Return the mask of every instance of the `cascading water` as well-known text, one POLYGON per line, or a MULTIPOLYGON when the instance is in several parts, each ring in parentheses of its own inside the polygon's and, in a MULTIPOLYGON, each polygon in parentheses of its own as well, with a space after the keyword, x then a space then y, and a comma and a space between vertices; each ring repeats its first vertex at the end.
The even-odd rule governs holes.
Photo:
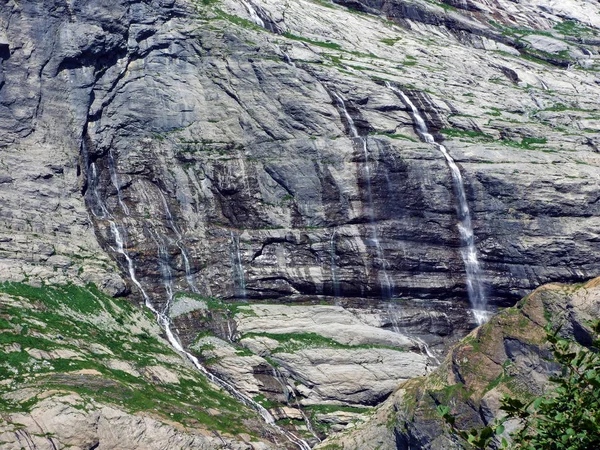
MULTIPOLYGON (((398 311, 397 304, 389 303, 387 307, 388 315, 390 322, 392 326, 392 330, 397 333, 402 333, 400 325, 397 318, 398 311)), ((418 337, 409 335, 409 339, 415 342, 419 348, 421 352, 424 352, 431 360, 435 361, 436 365, 439 366, 440 362, 436 356, 432 353, 427 343, 422 339, 418 337)))
POLYGON ((257 25, 273 33, 278 34, 283 34, 284 30, 272 19, 267 11, 259 6, 253 3, 252 0, 240 0, 248 12, 252 21, 257 25))
POLYGON ((241 2, 245 7, 250 15, 252 21, 259 26, 266 29, 265 24, 265 23, 261 18, 258 13, 255 7, 251 2, 243 0, 241 0, 241 2))
POLYGON ((368 208, 368 214, 371 231, 371 241, 376 251, 378 263, 380 267, 379 274, 379 280, 383 298, 391 298, 393 295, 393 287, 386 269, 387 264, 383 250, 381 246, 374 217, 371 183, 371 179, 368 147, 366 138, 360 135, 356 126, 346 107, 344 99, 338 93, 333 93, 336 100, 343 113, 349 128, 352 137, 361 141, 365 163, 365 170, 366 188, 368 208))
POLYGON ((458 167, 446 148, 442 145, 435 142, 434 137, 430 134, 426 124, 413 102, 400 90, 386 82, 386 86, 396 93, 412 111, 418 133, 425 142, 435 145, 442 153, 450 169, 456 194, 458 198, 457 213, 459 222, 458 227, 461 240, 461 255, 465 266, 467 291, 474 316, 479 326, 487 321, 488 315, 486 308, 487 304, 484 286, 482 282, 482 272, 479 264, 470 214, 462 175, 458 167))
POLYGON ((128 216, 129 214, 129 210, 122 198, 119 181, 116 170, 112 150, 109 150, 109 157, 110 161, 109 168, 111 181, 116 190, 117 194, 118 201, 125 215, 128 216))
POLYGON ((330 238, 330 269, 332 280, 333 287, 334 297, 340 297, 341 293, 338 277, 337 271, 336 256, 336 242, 335 244, 336 228, 333 226, 332 231, 330 238))
POLYGON ((295 68, 297 67, 289 55, 285 50, 281 49, 282 53, 287 64, 288 64, 295 68))
POLYGON ((235 284, 237 289, 236 296, 240 298, 246 298, 246 288, 245 277, 240 250, 239 241, 239 235, 237 235, 231 230, 231 237, 232 241, 231 250, 231 258, 233 269, 233 276, 235 284))
POLYGON ((193 293, 200 293, 197 287, 195 284, 193 275, 191 269, 190 261, 187 250, 183 242, 183 236, 176 225, 169 208, 168 203, 163 193, 159 189, 159 193, 162 200, 166 218, 177 239, 175 243, 179 249, 184 263, 187 283, 193 293))
POLYGON ((417 337, 412 337, 412 339, 418 343, 420 348, 425 351, 426 355, 430 358, 434 360, 438 367, 441 364, 439 360, 431 351, 428 344, 422 339, 417 337))
POLYGON ((168 245, 167 236, 156 234, 156 236, 152 233, 155 242, 158 250, 158 257, 159 269, 167 297, 167 301, 163 309, 163 314, 167 315, 173 299, 174 294, 172 270, 170 264, 170 258, 168 250, 168 245))
POLYGON ((273 366, 272 369, 272 374, 275 379, 281 387, 286 400, 289 404, 290 397, 292 397, 296 406, 298 410, 302 416, 308 430, 318 442, 322 442, 314 430, 311 423, 309 419, 304 412, 301 407, 296 396, 294 389, 290 387, 288 389, 287 383, 285 377, 281 374, 277 368, 273 366))
MULTIPOLYGON (((275 424, 275 419, 262 405, 241 393, 231 384, 217 377, 208 371, 195 356, 185 350, 171 329, 171 322, 167 314, 170 301, 172 297, 172 280, 170 276, 170 268, 161 268, 161 272, 167 279, 163 281, 169 297, 164 311, 160 312, 153 306, 151 299, 137 278, 134 264, 126 249, 126 243, 114 217, 103 202, 98 189, 99 180, 96 164, 90 163, 88 170, 88 193, 91 203, 90 208, 93 215, 99 219, 107 220, 116 245, 115 252, 119 254, 125 259, 129 276, 134 285, 138 288, 144 300, 145 305, 155 316, 159 325, 163 329, 170 344, 176 351, 182 354, 202 373, 212 382, 227 391, 240 402, 257 411, 266 423, 274 428, 282 434, 292 443, 302 450, 312 450, 307 442, 275 424)), ((168 263, 168 254, 164 254, 166 247, 161 249, 159 244, 159 264, 168 263)), ((119 192, 118 181, 115 186, 119 192)), ((108 164, 114 164, 111 159, 108 164)), ((110 171, 115 170, 114 165, 110 171)), ((169 211, 167 217, 171 216, 169 211)))

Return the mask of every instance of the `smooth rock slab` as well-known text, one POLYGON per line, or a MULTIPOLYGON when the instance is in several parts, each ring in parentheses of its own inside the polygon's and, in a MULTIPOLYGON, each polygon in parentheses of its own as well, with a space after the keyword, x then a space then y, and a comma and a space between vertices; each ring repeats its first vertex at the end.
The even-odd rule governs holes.
POLYGON ((391 331, 381 329, 363 322, 351 312, 341 307, 320 305, 310 306, 260 305, 251 305, 252 313, 247 315, 243 313, 236 315, 237 330, 242 335, 249 333, 270 333, 275 334, 298 333, 315 333, 343 344, 352 345, 376 344, 407 348, 415 344, 405 335, 391 331))
POLYGON ((333 400, 359 404, 375 404, 391 393, 404 380, 425 375, 427 371, 427 357, 416 353, 377 348, 365 349, 333 349, 319 348, 301 350, 295 353, 278 353, 272 357, 286 369, 293 373, 294 378, 305 381, 305 386, 298 386, 298 391, 306 398, 300 403, 307 404, 317 404, 333 400))

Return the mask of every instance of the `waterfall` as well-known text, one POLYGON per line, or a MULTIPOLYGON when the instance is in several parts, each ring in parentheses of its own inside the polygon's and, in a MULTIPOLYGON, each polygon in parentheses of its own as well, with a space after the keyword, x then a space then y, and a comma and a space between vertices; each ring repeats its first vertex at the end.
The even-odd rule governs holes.
POLYGON ((156 244, 158 252, 158 257, 159 269, 167 297, 167 301, 163 310, 163 314, 168 314, 168 312, 172 302, 174 294, 172 272, 170 264, 170 259, 168 249, 168 242, 166 236, 157 234, 153 238, 156 244))
POLYGON ((232 247, 231 245, 231 258, 233 269, 233 276, 234 282, 237 288, 236 296, 242 298, 246 298, 246 288, 244 271, 242 263, 241 255, 239 245, 239 235, 237 235, 231 230, 232 247))
POLYGON ((393 286, 386 270, 387 262, 379 240, 374 216, 371 183, 371 178, 369 160, 369 153, 366 138, 360 135, 353 120, 348 111, 344 100, 340 95, 334 92, 333 94, 338 104, 341 109, 348 124, 352 138, 359 139, 362 146, 365 163, 365 168, 366 188, 368 208, 368 214, 371 232, 371 241, 376 251, 377 259, 380 267, 378 273, 380 286, 382 293, 382 297, 390 299, 393 295, 393 286))
POLYGON ((116 190, 117 194, 118 201, 125 215, 128 216, 130 211, 123 201, 121 193, 120 186, 117 174, 113 155, 112 150, 109 150, 109 169, 111 181, 116 190))
POLYGON ((332 231, 330 238, 330 269, 332 280, 333 287, 334 297, 340 297, 341 293, 339 281, 337 272, 336 257, 336 243, 335 245, 336 228, 333 226, 332 231))
POLYGON ((298 401, 297 397, 293 388, 288 389, 287 382, 285 378, 275 366, 272 366, 272 374, 273 376, 282 388, 282 391, 286 399, 285 401, 289 404, 290 397, 292 397, 296 406, 298 410, 302 416, 308 430, 317 440, 319 442, 323 442, 318 436, 313 427, 311 422, 302 409, 298 401))
POLYGON ((443 155, 450 169, 456 194, 458 199, 457 214, 459 222, 458 227, 461 240, 461 255, 465 266, 467 291, 473 314, 479 326, 487 321, 487 313, 486 309, 487 303, 484 286, 482 280, 482 273, 478 259, 471 219, 462 175, 458 167, 446 148, 442 145, 435 142, 434 137, 430 134, 425 121, 412 101, 400 90, 386 82, 386 86, 394 92, 411 108, 416 125, 418 133, 424 141, 437 147, 443 155))
POLYGON ((297 67, 289 55, 285 50, 281 50, 284 57, 285 62, 295 68, 297 67))
POLYGON ((266 10, 255 4, 250 0, 240 0, 248 12, 250 16, 251 21, 262 28, 272 33, 281 35, 284 31, 270 16, 266 10))
POLYGON ((388 314, 389 318, 392 325, 392 330, 397 333, 401 333, 400 327, 397 320, 396 315, 396 305, 392 303, 388 303, 388 308, 387 306, 388 314))
POLYGON ((424 350, 426 354, 429 358, 433 359, 438 366, 441 364, 439 360, 431 351, 428 344, 422 339, 418 337, 412 337, 412 339, 418 343, 422 351, 424 350))
POLYGON ((253 4, 249 1, 241 0, 241 2, 245 7, 250 15, 252 22, 253 22, 257 25, 263 28, 266 28, 265 23, 261 18, 258 13, 257 10, 253 4))
MULTIPOLYGON (((170 321, 167 312, 172 296, 172 288, 168 279, 163 281, 169 298, 164 310, 160 312, 155 308, 150 297, 137 278, 133 261, 126 250, 127 246, 116 220, 108 210, 98 191, 98 175, 96 165, 91 163, 88 169, 88 182, 89 186, 88 193, 91 193, 91 199, 100 211, 100 215, 91 207, 92 214, 98 218, 107 220, 116 245, 113 249, 125 259, 129 276, 132 282, 138 289, 143 297, 145 306, 154 314, 159 325, 164 331, 168 341, 175 350, 186 357, 192 364, 212 382, 229 392, 232 396, 242 403, 258 412, 266 423, 276 429, 301 450, 311 450, 307 442, 299 438, 292 433, 276 425, 274 417, 261 405, 238 390, 231 384, 215 376, 206 369, 195 356, 185 350, 172 330, 170 321)), ((159 263, 162 267, 165 262, 168 267, 168 255, 161 253, 167 249, 159 246, 159 263)), ((170 269, 163 270, 161 266, 161 275, 169 277, 170 269)), ((166 217, 171 217, 169 212, 166 217)))
POLYGON ((197 287, 195 284, 193 275, 191 269, 190 261, 187 250, 183 243, 183 236, 176 225, 170 210, 166 199, 163 193, 159 189, 159 193, 163 203, 166 217, 170 227, 176 235, 176 245, 179 249, 184 263, 187 283, 193 293, 200 293, 197 287))
MULTIPOLYGON (((409 334, 407 334, 409 338, 416 343, 422 353, 424 352, 431 360, 435 361, 436 365, 438 366, 441 364, 439 360, 431 351, 427 343, 422 339, 416 336, 412 336, 409 334)), ((402 331, 396 315, 397 315, 397 308, 396 304, 389 303, 387 307, 387 311, 389 319, 392 326, 392 330, 396 333, 402 334, 402 331)))

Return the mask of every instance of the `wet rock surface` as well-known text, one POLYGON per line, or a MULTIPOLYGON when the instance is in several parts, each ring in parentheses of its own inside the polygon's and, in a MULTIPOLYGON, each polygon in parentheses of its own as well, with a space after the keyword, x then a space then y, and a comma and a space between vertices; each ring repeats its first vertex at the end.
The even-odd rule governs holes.
MULTIPOLYGON (((354 431, 339 435, 324 443, 324 449, 329 444, 349 449, 403 448, 445 449, 464 448, 448 432, 446 426, 435 412, 438 404, 450 405, 460 430, 486 426, 500 413, 500 400, 504 394, 524 400, 541 395, 553 387, 548 382, 550 376, 558 374, 561 367, 554 362, 544 327, 550 322, 554 329, 560 326, 560 336, 586 346, 590 346, 596 333, 588 326, 597 320, 600 309, 600 278, 581 285, 566 285, 552 284, 540 287, 516 305, 496 315, 486 324, 475 330, 451 350, 441 366, 425 378, 412 380, 404 384, 364 423, 354 431), (390 416, 395 418, 393 430, 389 429, 390 416)), ((507 430, 513 430, 519 425, 510 420, 506 425, 507 430)))
MULTIPOLYGON (((45 0, 41 2, 6 2, 0 5, 0 262, 3 280, 43 283, 94 283, 107 293, 142 300, 141 287, 160 311, 169 310, 181 339, 219 373, 250 395, 263 396, 281 420, 299 420, 301 413, 320 418, 321 430, 303 429, 308 440, 353 425, 352 413, 364 417, 365 411, 327 410, 322 401, 341 407, 366 407, 384 399, 399 381, 421 374, 439 357, 475 324, 468 307, 454 184, 448 165, 437 148, 420 140, 410 108, 384 81, 405 92, 423 116, 437 143, 444 143, 462 173, 484 283, 491 306, 510 305, 541 283, 584 280, 599 274, 599 204, 598 5, 590 1, 519 3, 507 1, 337 1, 332 4, 307 0, 238 2, 146 1, 121 0, 114 2, 45 0), (209 306, 208 296, 251 303, 240 310, 209 306), (292 352, 281 350, 283 335, 300 342, 292 352), (186 302, 175 301, 180 292, 193 293, 186 302), (367 355, 361 345, 380 346, 367 355), (373 388, 360 393, 357 385, 368 383, 373 388)), ((137 376, 146 372, 116 360, 107 367, 137 376)), ((168 373, 148 368, 156 379, 170 380, 168 373)), ((527 351, 516 345, 511 354, 527 351)))
MULTIPOLYGON (((474 230, 490 301, 508 305, 539 284, 555 280, 581 280, 597 273, 597 136, 595 72, 594 15, 586 19, 591 3, 577 4, 564 22, 562 7, 466 2, 449 9, 423 2, 365 2, 366 9, 398 20, 402 27, 338 7, 326 8, 314 2, 260 2, 258 15, 277 24, 276 34, 247 23, 237 24, 218 10, 185 2, 121 2, 111 5, 81 3, 74 7, 48 1, 44 9, 56 12, 46 17, 30 4, 3 4, 4 34, 11 56, 2 60, 2 139, 5 147, 3 264, 8 278, 93 280, 115 294, 125 292, 112 264, 95 241, 127 272, 127 262, 116 252, 110 216, 126 231, 126 245, 144 285, 162 302, 166 301, 157 254, 162 251, 178 289, 189 289, 190 278, 207 295, 261 299, 320 294, 366 297, 391 296, 465 300, 466 292, 455 213, 456 201, 448 169, 437 149, 419 142, 407 106, 378 80, 384 77, 405 90, 461 167, 474 222, 474 230), (550 66, 510 54, 506 49, 521 50, 516 41, 537 51, 540 60, 566 46, 573 69, 550 66), (333 94, 338 94, 367 144, 366 160, 359 140, 350 138, 349 125, 333 94), (488 21, 497 20, 507 39, 488 21), (108 212, 101 211, 97 197, 105 201, 108 212)), ((252 18, 244 5, 230 0, 221 5, 230 14, 252 18)))

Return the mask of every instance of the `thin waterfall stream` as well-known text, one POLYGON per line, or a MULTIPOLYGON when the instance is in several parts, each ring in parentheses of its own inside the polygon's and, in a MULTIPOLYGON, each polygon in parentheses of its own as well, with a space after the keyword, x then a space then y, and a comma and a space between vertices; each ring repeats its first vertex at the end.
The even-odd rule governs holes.
POLYGON ((246 289, 245 276, 240 250, 239 240, 239 236, 232 231, 231 230, 230 234, 232 242, 231 251, 231 258, 233 269, 233 277, 237 292, 235 294, 237 297, 244 298, 246 297, 246 289))
POLYGON ((336 244, 335 240, 336 232, 336 227, 334 226, 331 233, 329 250, 330 252, 330 269, 332 280, 334 297, 340 297, 341 293, 340 287, 337 270, 336 257, 336 244))
POLYGON ((371 183, 371 178, 368 147, 366 138, 360 135, 354 121, 347 110, 345 101, 338 93, 332 92, 347 121, 350 132, 352 138, 359 139, 362 145, 364 159, 365 161, 365 170, 366 188, 368 208, 367 214, 368 214, 371 233, 371 241, 376 251, 376 255, 380 266, 379 275, 380 286, 382 293, 382 297, 390 299, 393 295, 393 287, 386 269, 387 262, 380 242, 374 216, 371 183))
POLYGON ((175 243, 179 249, 183 260, 186 276, 186 281, 193 293, 200 293, 194 281, 193 275, 191 271, 190 259, 188 255, 187 249, 183 243, 183 237, 181 233, 176 225, 172 215, 169 208, 168 203, 163 193, 159 190, 160 195, 162 200, 168 222, 171 228, 175 234, 177 239, 175 243))
POLYGON ((240 2, 244 5, 250 16, 252 21, 253 22, 257 25, 263 28, 266 28, 264 22, 259 15, 258 12, 254 6, 250 1, 242 0, 240 2))
MULTIPOLYGON (((162 311, 157 310, 154 306, 150 297, 136 276, 135 266, 126 249, 126 242, 114 216, 110 213, 98 190, 99 181, 97 168, 95 163, 90 163, 88 170, 88 188, 93 201, 91 209, 92 213, 96 218, 106 220, 109 224, 111 233, 116 245, 113 250, 125 259, 129 276, 132 282, 138 289, 143 297, 145 306, 154 314, 159 325, 164 331, 168 341, 175 350, 186 357, 192 364, 212 382, 229 392, 232 396, 242 403, 258 412, 265 422, 283 435, 292 443, 302 450, 311 450, 310 445, 305 441, 277 425, 273 416, 260 404, 242 393, 231 384, 217 377, 211 373, 202 365, 197 357, 185 350, 172 330, 171 323, 168 313, 173 297, 171 270, 168 266, 168 253, 160 236, 153 236, 159 249, 159 266, 167 294, 167 301, 162 311)), ((119 185, 116 175, 116 170, 113 166, 109 169, 111 181, 117 190, 117 194, 120 198, 119 185)), ((165 206, 167 217, 173 220, 167 205, 165 206)), ((111 157, 108 164, 114 165, 114 161, 111 157)), ((125 215, 129 213, 127 209, 123 208, 125 215)), ((177 230, 172 223, 173 231, 177 230)))
POLYGON ((436 142, 432 134, 430 134, 424 119, 414 104, 403 91, 386 82, 386 86, 399 96, 412 111, 418 133, 425 142, 436 146, 443 155, 450 169, 455 190, 458 199, 457 214, 459 222, 458 227, 461 240, 461 255, 465 266, 467 291, 473 315, 478 325, 484 324, 488 320, 487 303, 484 286, 482 280, 483 276, 478 259, 471 218, 462 175, 457 165, 445 146, 436 142))

